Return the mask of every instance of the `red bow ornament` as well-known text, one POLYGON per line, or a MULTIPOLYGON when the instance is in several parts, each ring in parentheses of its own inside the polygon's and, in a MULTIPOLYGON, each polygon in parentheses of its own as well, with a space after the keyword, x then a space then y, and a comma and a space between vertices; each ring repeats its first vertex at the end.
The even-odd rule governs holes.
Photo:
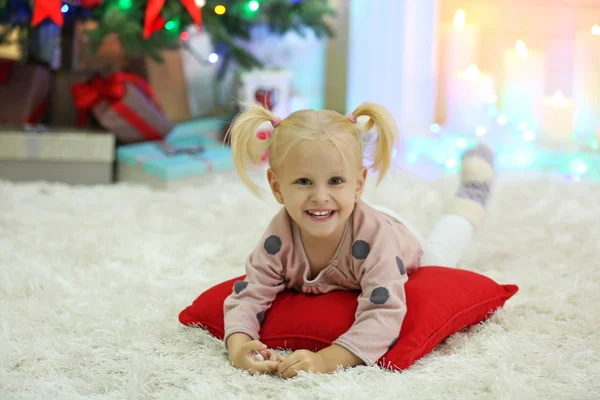
MULTIPOLYGON (((160 14, 164 4, 165 0, 149 0, 146 9, 144 27, 144 38, 149 38, 154 33, 164 28, 166 22, 160 14)), ((195 24, 199 26, 201 25, 201 10, 194 0, 180 0, 181 3, 186 9, 191 16, 195 24)))
POLYGON ((31 23, 32 26, 36 26, 48 18, 49 18, 55 23, 59 26, 63 26, 63 16, 61 11, 62 5, 61 0, 35 0, 33 8, 33 15, 31 23))

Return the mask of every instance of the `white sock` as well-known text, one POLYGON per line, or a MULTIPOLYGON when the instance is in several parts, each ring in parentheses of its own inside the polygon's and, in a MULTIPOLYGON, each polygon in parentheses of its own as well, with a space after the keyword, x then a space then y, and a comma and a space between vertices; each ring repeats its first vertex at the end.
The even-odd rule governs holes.
POLYGON ((454 214, 462 216, 470 221, 476 230, 485 212, 485 206, 489 196, 493 181, 493 152, 488 146, 481 144, 465 152, 462 157, 461 166, 461 183, 456 195, 449 205, 447 212, 449 214, 454 214))

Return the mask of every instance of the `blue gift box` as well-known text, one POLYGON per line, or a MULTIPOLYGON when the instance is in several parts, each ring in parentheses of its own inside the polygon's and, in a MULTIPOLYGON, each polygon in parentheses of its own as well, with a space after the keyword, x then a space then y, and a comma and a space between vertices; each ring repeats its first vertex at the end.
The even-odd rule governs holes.
POLYGON ((141 171, 163 181, 167 181, 198 176, 214 172, 231 170, 235 168, 232 158, 231 150, 223 144, 215 140, 201 136, 194 137, 183 137, 179 139, 159 142, 150 142, 121 146, 117 151, 117 159, 119 164, 131 167, 141 167, 141 171))

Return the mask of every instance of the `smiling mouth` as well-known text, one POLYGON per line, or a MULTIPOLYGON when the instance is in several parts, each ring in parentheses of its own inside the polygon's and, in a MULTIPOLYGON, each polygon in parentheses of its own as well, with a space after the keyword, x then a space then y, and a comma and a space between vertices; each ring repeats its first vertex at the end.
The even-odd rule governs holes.
POLYGON ((324 221, 330 219, 336 212, 336 210, 309 210, 304 212, 312 219, 318 221, 324 221))

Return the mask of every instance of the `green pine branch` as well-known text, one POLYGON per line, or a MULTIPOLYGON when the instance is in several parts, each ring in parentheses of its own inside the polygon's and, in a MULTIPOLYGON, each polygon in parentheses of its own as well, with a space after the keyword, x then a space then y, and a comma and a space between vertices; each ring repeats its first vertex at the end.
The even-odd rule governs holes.
MULTIPOLYGON (((303 36, 307 29, 313 31, 318 38, 331 37, 335 34, 326 21, 328 17, 335 15, 334 10, 329 7, 328 0, 259 0, 260 8, 254 12, 248 9, 248 0, 208 0, 202 10, 202 26, 210 35, 213 46, 221 53, 222 66, 220 76, 224 76, 224 70, 232 63, 244 69, 250 69, 262 66, 261 62, 243 47, 243 43, 249 41, 252 28, 257 25, 266 25, 273 33, 282 34, 292 30, 303 36), (224 4, 228 10, 222 15, 215 14, 215 5, 224 4)), ((102 44, 106 36, 113 33, 117 34, 125 51, 133 57, 148 56, 158 62, 162 62, 161 50, 178 48, 179 44, 179 35, 186 27, 194 22, 179 0, 165 0, 161 15, 167 21, 173 21, 167 25, 170 29, 163 29, 153 34, 147 39, 143 37, 144 22, 147 0, 130 0, 130 8, 123 8, 124 2, 117 0, 106 0, 93 12, 92 19, 98 23, 97 29, 87 31, 91 54, 95 54, 102 44)), ((0 12, 8 5, 7 0, 0 0, 0 12)), ((7 38, 0 35, 0 44, 7 38)), ((34 0, 29 0, 32 5, 34 0)))

